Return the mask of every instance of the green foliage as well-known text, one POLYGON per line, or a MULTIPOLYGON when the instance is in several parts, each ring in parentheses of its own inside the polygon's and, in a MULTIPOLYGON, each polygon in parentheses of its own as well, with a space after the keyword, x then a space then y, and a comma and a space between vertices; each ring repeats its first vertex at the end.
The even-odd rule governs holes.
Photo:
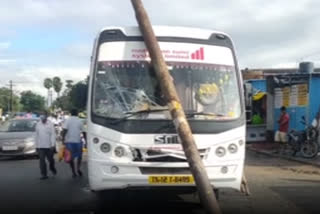
POLYGON ((45 98, 40 95, 36 94, 29 90, 30 91, 24 91, 21 93, 21 97, 20 102, 23 106, 22 109, 24 111, 30 111, 35 112, 44 111, 45 109, 45 98))
POLYGON ((60 78, 59 77, 55 77, 52 79, 53 87, 54 89, 57 94, 58 98, 59 97, 61 89, 62 89, 63 84, 60 78))
POLYGON ((52 79, 48 78, 47 77, 44 81, 44 87, 49 90, 49 89, 53 87, 53 83, 52 79))
POLYGON ((70 89, 72 88, 73 84, 73 80, 66 80, 66 85, 67 89, 71 90, 70 89))
POLYGON ((73 107, 71 102, 70 97, 69 95, 64 93, 63 95, 59 97, 53 102, 53 106, 58 107, 56 108, 61 108, 61 109, 70 111, 73 107))
POLYGON ((72 80, 66 80, 66 88, 61 96, 56 99, 53 104, 56 107, 61 108, 61 109, 70 111, 72 108, 76 108, 80 111, 82 111, 86 109, 87 97, 88 81, 86 81, 87 79, 86 80, 78 82, 74 85, 72 80))
POLYGON ((74 107, 81 111, 86 109, 87 99, 87 94, 88 86, 86 82, 85 81, 81 81, 74 85, 71 90, 70 93, 71 102, 73 106, 74 107))
MULTIPOLYGON (((0 108, 5 112, 9 111, 10 95, 10 89, 3 87, 1 88, 0 89, 0 108)), ((19 97, 15 94, 13 94, 13 111, 17 111, 20 110, 19 107, 19 97)))

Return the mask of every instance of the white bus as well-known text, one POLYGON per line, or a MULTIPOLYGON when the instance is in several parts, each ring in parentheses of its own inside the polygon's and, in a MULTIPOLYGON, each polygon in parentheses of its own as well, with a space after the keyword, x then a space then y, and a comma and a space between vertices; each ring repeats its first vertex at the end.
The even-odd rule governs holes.
MULTIPOLYGON (((88 160, 89 182, 91 190, 95 191, 124 189, 132 187, 136 188, 169 187, 177 188, 182 187, 195 187, 194 180, 189 169, 184 153, 170 116, 167 105, 162 93, 141 34, 138 27, 109 27, 102 30, 95 39, 91 64, 88 109, 88 160)), ((215 188, 231 188, 239 190, 243 173, 245 154, 245 112, 241 77, 232 41, 229 36, 223 33, 209 30, 179 27, 154 26, 154 31, 157 38, 191 127, 199 152, 207 171, 210 181, 215 188)))

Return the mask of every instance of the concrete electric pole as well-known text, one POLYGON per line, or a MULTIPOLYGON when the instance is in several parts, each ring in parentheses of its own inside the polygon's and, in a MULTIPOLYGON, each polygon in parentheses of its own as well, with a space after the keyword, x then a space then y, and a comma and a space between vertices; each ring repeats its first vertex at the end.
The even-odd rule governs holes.
POLYGON ((132 4, 134 8, 137 20, 147 48, 151 58, 151 61, 155 69, 157 78, 161 86, 161 90, 167 101, 171 116, 178 134, 181 140, 182 145, 192 173, 193 174, 198 191, 200 200, 207 213, 212 214, 220 214, 221 212, 218 202, 213 191, 213 187, 209 181, 204 165, 200 156, 191 131, 189 124, 182 107, 175 87, 167 68, 167 65, 164 59, 147 14, 144 8, 141 0, 131 0, 132 4))

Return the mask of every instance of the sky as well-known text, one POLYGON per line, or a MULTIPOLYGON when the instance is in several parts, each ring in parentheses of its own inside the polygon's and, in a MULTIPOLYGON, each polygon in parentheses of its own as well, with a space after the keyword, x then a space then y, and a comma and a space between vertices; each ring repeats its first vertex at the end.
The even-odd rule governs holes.
MULTIPOLYGON (((94 39, 101 28, 108 26, 137 26, 133 10, 129 0, 22 0, 2 0, 0 10, 0 87, 7 86, 9 80, 13 80, 15 92, 19 93, 24 90, 33 90, 45 96, 47 92, 43 86, 43 78, 59 76, 64 80, 71 79, 76 82, 85 79, 89 72, 90 58, 94 39)), ((142 0, 153 25, 183 26, 212 29, 225 32, 231 36, 235 45, 239 63, 241 69, 297 67, 300 61, 313 61, 316 67, 320 67, 320 12, 320 0, 230 0, 226 1, 210 0, 142 0)))

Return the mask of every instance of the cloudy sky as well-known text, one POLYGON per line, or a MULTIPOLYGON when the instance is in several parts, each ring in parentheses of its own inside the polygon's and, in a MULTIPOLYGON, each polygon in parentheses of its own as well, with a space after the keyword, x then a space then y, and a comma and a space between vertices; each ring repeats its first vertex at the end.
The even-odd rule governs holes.
MULTIPOLYGON (((89 61, 92 49, 93 40, 99 30, 105 26, 128 26, 137 25, 131 4, 129 0, 2 0, 0 10, 0 87, 5 85, 12 79, 15 83, 15 88, 17 92, 28 89, 35 90, 40 93, 47 94, 42 85, 44 77, 60 76, 63 80, 70 79, 76 81, 84 79, 89 71, 89 61)), ((299 62, 303 60, 315 61, 316 66, 320 66, 320 12, 320 0, 230 0, 226 1, 210 0, 143 0, 144 4, 154 25, 162 25, 187 26, 213 29, 225 32, 232 36, 236 47, 239 61, 241 68, 263 68, 296 67, 299 62)))

